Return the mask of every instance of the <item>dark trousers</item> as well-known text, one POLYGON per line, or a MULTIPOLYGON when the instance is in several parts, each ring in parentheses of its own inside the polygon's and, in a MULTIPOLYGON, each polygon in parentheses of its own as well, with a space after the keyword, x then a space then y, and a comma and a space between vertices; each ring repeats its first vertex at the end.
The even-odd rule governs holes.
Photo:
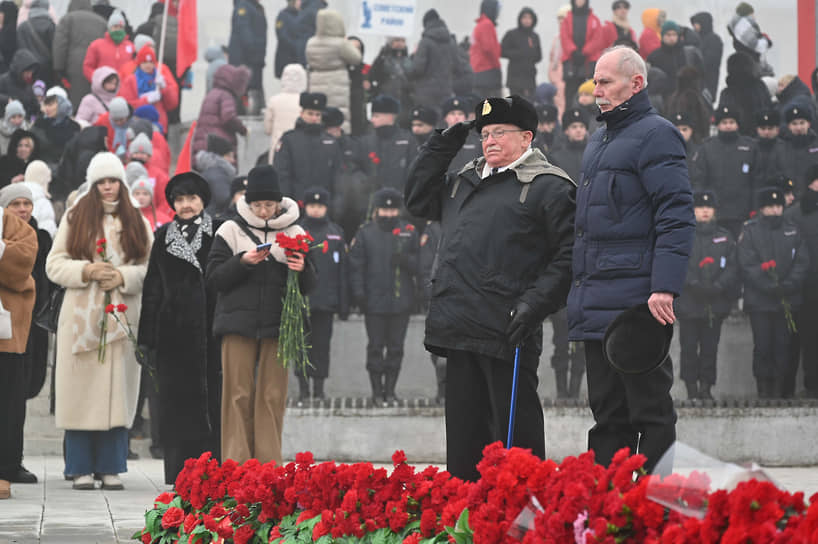
POLYGON ((365 325, 368 338, 366 368, 369 373, 385 373, 389 371, 399 371, 402 362, 404 345, 409 319, 409 314, 365 314, 365 325))
POLYGON ((753 373, 757 380, 781 380, 787 375, 790 357, 789 347, 791 340, 791 334, 787 327, 787 322, 783 310, 774 312, 749 312, 754 345, 753 352, 753 373))
POLYGON ((779 393, 785 398, 790 398, 794 396, 796 388, 796 382, 797 374, 801 359, 802 346, 801 343, 801 334, 802 326, 801 309, 792 309, 793 319, 796 324, 796 332, 790 332, 790 337, 788 351, 788 357, 786 371, 781 380, 779 393))
POLYGON ((164 467, 165 483, 169 485, 173 485, 178 475, 184 467, 185 461, 190 458, 198 458, 203 453, 207 451, 213 452, 215 444, 209 439, 197 439, 195 440, 166 440, 163 445, 164 453, 163 461, 164 467))
POLYGON ((601 341, 585 341, 585 349, 589 402, 596 423, 588 433, 588 448, 594 451, 598 463, 607 466, 619 449, 627 447, 634 453, 641 453, 647 457, 645 468, 650 472, 658 463, 664 453, 672 446, 676 438, 675 424, 677 418, 670 392, 673 382, 672 362, 669 357, 659 368, 646 374, 628 375, 620 373, 611 366, 604 355, 601 341))
POLYGON ((330 345, 333 328, 333 312, 319 311, 310 311, 310 322, 311 330, 307 340, 309 344, 309 359, 312 366, 307 368, 307 376, 314 378, 327 378, 329 373, 330 357, 330 345))
POLYGON ((818 301, 807 299, 805 303, 800 310, 800 320, 798 324, 799 334, 801 344, 804 373, 804 385, 811 392, 818 392, 818 301))
MULTIPOLYGON (((482 459, 482 451, 488 445, 497 441, 505 443, 507 438, 513 371, 513 359, 505 360, 465 351, 449 350, 447 359, 446 406, 447 469, 452 475, 468 481, 476 481, 480 477, 475 465, 482 459)), ((518 381, 517 408, 512 446, 531 449, 534 454, 541 458, 545 458, 545 442, 543 412, 537 393, 538 380, 536 370, 538 354, 521 352, 520 371, 518 381)))
POLYGON ((21 465, 23 449, 23 431, 25 416, 27 382, 26 360, 22 354, 0 353, 0 479, 9 480, 21 465))
POLYGON ((723 317, 714 315, 711 321, 710 317, 689 319, 679 319, 680 361, 680 377, 685 382, 700 383, 711 385, 715 384, 717 373, 716 367, 718 347, 723 317))
POLYGON ((565 308, 550 317, 553 330, 552 342, 553 346, 553 351, 551 359, 551 366, 556 371, 563 371, 567 372, 570 368, 571 374, 581 375, 585 370, 585 363, 582 343, 573 343, 569 342, 568 337, 569 328, 565 308))

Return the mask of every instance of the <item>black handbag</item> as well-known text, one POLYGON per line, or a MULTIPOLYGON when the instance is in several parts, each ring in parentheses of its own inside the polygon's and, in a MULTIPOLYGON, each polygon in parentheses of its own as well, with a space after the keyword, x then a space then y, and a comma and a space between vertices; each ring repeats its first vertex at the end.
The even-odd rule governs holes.
POLYGON ((52 333, 56 333, 60 313, 65 293, 65 288, 60 286, 53 286, 48 301, 37 313, 34 317, 34 324, 43 329, 52 333))

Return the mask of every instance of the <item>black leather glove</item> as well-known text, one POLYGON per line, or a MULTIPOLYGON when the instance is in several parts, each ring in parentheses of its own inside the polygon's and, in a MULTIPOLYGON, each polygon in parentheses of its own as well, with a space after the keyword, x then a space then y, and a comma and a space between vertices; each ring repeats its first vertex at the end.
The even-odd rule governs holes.
POLYGON ((521 300, 511 312, 511 319, 506 329, 506 333, 509 343, 514 346, 520 345, 524 339, 530 335, 533 331, 536 321, 533 309, 526 303, 521 300))
POLYGON ((461 147, 463 145, 468 137, 469 133, 474 127, 475 121, 467 121, 458 123, 450 127, 443 131, 442 136, 458 141, 461 147))

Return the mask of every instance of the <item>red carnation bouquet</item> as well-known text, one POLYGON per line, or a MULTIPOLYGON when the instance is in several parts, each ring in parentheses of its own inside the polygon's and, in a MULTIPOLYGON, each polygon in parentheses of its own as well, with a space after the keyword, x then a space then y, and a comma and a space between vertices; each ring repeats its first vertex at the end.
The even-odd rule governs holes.
MULTIPOLYGON (((793 316, 790 302, 784 297, 782 297, 781 302, 787 322, 787 326, 791 333, 797 333, 797 328, 793 316)), ((779 285, 779 280, 777 274, 777 264, 775 260, 770 260, 760 264, 761 270, 768 273, 772 279, 777 288, 779 285)))
MULTIPOLYGON (((277 356, 282 365, 286 368, 292 363, 301 373, 306 374, 306 367, 310 366, 305 328, 305 320, 309 315, 309 307, 307 298, 302 295, 299 286, 299 272, 289 269, 280 322, 278 348, 277 356)), ((289 236, 281 232, 276 235, 275 243, 284 250, 286 256, 289 257, 297 253, 306 256, 311 250, 320 248, 326 254, 328 247, 327 241, 313 245, 315 239, 308 233, 289 236)))

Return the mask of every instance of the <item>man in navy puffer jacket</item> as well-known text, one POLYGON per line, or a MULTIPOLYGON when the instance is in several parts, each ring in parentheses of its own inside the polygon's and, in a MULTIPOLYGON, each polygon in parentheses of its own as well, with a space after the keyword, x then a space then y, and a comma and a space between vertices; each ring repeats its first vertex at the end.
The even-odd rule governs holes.
POLYGON ((599 119, 607 125, 593 134, 585 151, 578 188, 573 257, 573 281, 567 305, 571 341, 585 341, 589 401, 597 424, 589 431, 589 449, 595 450, 597 462, 607 465, 617 450, 626 446, 647 456, 646 470, 651 470, 675 439, 676 416, 670 394, 674 376, 669 358, 655 371, 642 375, 623 375, 613 369, 603 355, 602 342, 607 326, 625 309, 647 302, 654 317, 662 324, 674 323, 673 299, 681 292, 695 230, 695 225, 684 142, 678 130, 651 107, 646 90, 647 71, 643 60, 632 49, 618 46, 599 58, 595 71, 595 96, 602 113, 599 119))

